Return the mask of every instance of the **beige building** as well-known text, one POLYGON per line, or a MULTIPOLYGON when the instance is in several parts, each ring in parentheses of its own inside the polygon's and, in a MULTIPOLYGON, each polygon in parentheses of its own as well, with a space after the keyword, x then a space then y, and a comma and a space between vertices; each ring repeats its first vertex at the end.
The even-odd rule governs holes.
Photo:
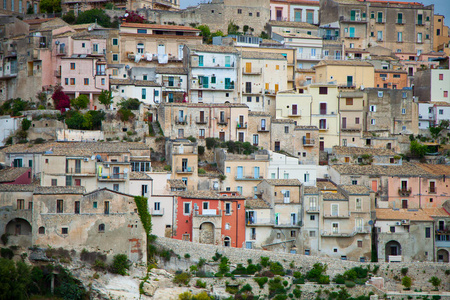
POLYGON ((393 150, 387 149, 381 149, 362 147, 356 147, 334 146, 331 154, 329 157, 329 164, 332 165, 338 164, 355 165, 395 165, 403 163, 401 159, 393 150))
POLYGON ((171 166, 171 172, 172 170, 171 179, 174 180, 182 180, 182 181, 188 190, 198 190, 198 150, 197 143, 193 143, 188 140, 184 139, 166 140, 166 160, 171 166))
POLYGON ((445 16, 443 15, 435 14, 434 17, 434 32, 433 47, 433 51, 439 51, 442 46, 449 43, 450 42, 449 31, 449 27, 445 25, 445 16))
POLYGON ((367 102, 366 97, 367 94, 362 91, 356 90, 347 91, 344 89, 339 92, 339 97, 338 101, 339 105, 340 126, 339 135, 339 145, 346 146, 362 146, 363 144, 362 135, 364 130, 365 118, 365 103, 367 102))
POLYGON ((321 207, 322 213, 319 215, 321 219, 320 229, 320 255, 356 261, 369 261, 371 257, 371 227, 369 223, 371 220, 371 212, 374 201, 375 193, 364 186, 358 185, 350 185, 334 186, 330 181, 325 182, 318 182, 317 185, 321 193, 322 203, 321 207))
POLYGON ((222 104, 194 103, 164 103, 158 107, 158 119, 165 136, 169 138, 184 138, 192 136, 198 139, 204 139, 208 137, 218 138, 222 141, 232 140, 246 142, 248 133, 248 107, 243 104, 226 103, 222 104))
POLYGON ((272 99, 272 106, 274 101, 274 96, 278 91, 282 91, 288 89, 287 75, 288 77, 287 62, 287 58, 280 53, 269 53, 257 51, 242 51, 241 74, 241 87, 242 91, 241 98, 241 103, 246 104, 251 111, 257 111, 270 112, 270 104, 272 99))
POLYGON ((269 162, 269 152, 261 150, 263 151, 256 152, 250 155, 236 154, 227 153, 227 150, 219 148, 215 153, 215 160, 220 171, 225 175, 225 179, 221 181, 221 190, 232 191, 236 191, 241 195, 245 197, 254 197, 257 193, 257 186, 264 178, 267 173, 267 170, 269 162))
POLYGON ((258 249, 289 253, 295 253, 300 246, 300 230, 302 219, 302 186, 299 180, 295 179, 266 179, 257 185, 257 199, 246 201, 250 204, 250 208, 246 209, 246 242, 251 243, 251 248, 258 249))
POLYGON ((334 82, 337 86, 350 88, 354 87, 358 88, 363 87, 367 88, 374 87, 374 66, 368 62, 364 61, 350 60, 343 61, 335 60, 323 60, 315 66, 316 74, 316 83, 322 83, 334 82))
POLYGON ((271 145, 271 114, 266 112, 248 111, 248 131, 249 133, 247 137, 247 141, 251 143, 252 145, 257 146, 264 149, 270 149, 271 145))

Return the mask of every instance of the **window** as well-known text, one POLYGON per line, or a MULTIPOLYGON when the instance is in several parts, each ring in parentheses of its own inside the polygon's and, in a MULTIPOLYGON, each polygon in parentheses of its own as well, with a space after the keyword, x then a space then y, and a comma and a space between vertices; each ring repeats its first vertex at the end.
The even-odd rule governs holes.
POLYGON ((331 204, 331 215, 334 216, 338 216, 339 210, 339 205, 337 204, 331 204))
POLYGON ((320 114, 323 115, 327 114, 327 103, 320 103, 320 114))
POLYGON ((444 74, 439 74, 439 79, 441 82, 444 78, 444 74))
POLYGON ((374 112, 376 112, 376 105, 370 105, 369 110, 369 111, 374 112))
POLYGON ((189 215, 191 210, 191 203, 189 202, 185 202, 184 205, 184 212, 183 210, 184 215, 189 215))
POLYGON ((356 204, 356 210, 361 210, 362 208, 362 200, 360 198, 356 198, 355 202, 356 204))
POLYGON ((38 231, 40 235, 41 234, 45 234, 45 227, 41 227, 43 226, 39 227, 38 231))
POLYGON ((139 54, 143 54, 144 52, 144 44, 142 43, 138 43, 137 46, 137 53, 139 54))
POLYGON ((209 209, 209 202, 203 202, 202 204, 204 204, 202 206, 204 207, 202 208, 206 210, 209 209))
POLYGON ((317 232, 314 231, 309 231, 309 236, 311 237, 315 237, 315 233, 317 232))
POLYGON ((76 214, 80 214, 80 201, 75 201, 74 209, 74 213, 76 214))
POLYGON ((257 12, 256 15, 258 17, 260 17, 260 12, 257 12))
POLYGON ((327 129, 327 126, 326 119, 320 119, 319 122, 319 129, 327 129))
POLYGON ((137 29, 137 33, 140 34, 146 34, 147 33, 147 29, 137 29))
POLYGON ((397 35, 397 40, 398 42, 402 42, 402 32, 398 32, 397 35))
POLYGON ((352 180, 352 185, 357 185, 358 183, 358 181, 356 180, 352 180))
POLYGON ((424 34, 420 33, 417 33, 417 41, 418 43, 422 43, 422 35, 424 34))
POLYGON ((375 119, 371 119, 371 125, 376 125, 376 120, 375 119))
POLYGON ((353 105, 353 98, 346 98, 346 105, 350 106, 353 105))
POLYGON ((229 215, 229 213, 230 215, 232 211, 231 208, 231 204, 232 203, 229 202, 225 203, 225 214, 229 215))
POLYGON ((113 190, 118 192, 119 190, 119 184, 113 184, 113 190))
POLYGON ((357 247, 362 248, 363 246, 363 241, 362 240, 358 240, 357 243, 357 247))
POLYGON ((116 62, 120 59, 118 59, 118 54, 113 54, 112 56, 112 60, 116 62))
POLYGON ((118 45, 118 39, 117 38, 113 38, 112 41, 112 45, 114 46, 118 45))
POLYGON ((56 212, 59 213, 63 213, 64 209, 64 201, 62 200, 57 200, 57 205, 56 212))
POLYGON ((404 108, 402 108, 401 112, 402 110, 402 114, 406 114, 406 109, 404 108))
POLYGON ((328 93, 328 88, 326 87, 319 87, 319 94, 322 95, 327 95, 328 93))
POLYGON ((383 39, 383 32, 382 31, 378 31, 377 34, 377 39, 378 41, 382 41, 383 39))
POLYGON ((252 139, 253 143, 254 146, 258 146, 259 142, 259 135, 255 134, 254 134, 252 139))
POLYGON ((360 124, 360 119, 361 118, 357 117, 355 119, 355 124, 360 124))
POLYGON ((65 85, 69 85, 69 78, 65 78, 65 85))
POLYGON ((84 85, 89 85, 89 78, 84 78, 84 85))
POLYGON ((154 205, 154 211, 160 211, 160 209, 161 211, 160 202, 155 202, 154 205))
POLYGON ((284 177, 283 175, 284 179, 289 179, 289 173, 284 173, 284 177))
POLYGON ((104 214, 107 215, 110 213, 110 203, 109 201, 105 201, 104 204, 104 214))
POLYGON ((98 232, 103 233, 101 232, 105 232, 105 224, 99 224, 98 228, 98 232))
POLYGON ((443 97, 446 98, 448 98, 448 91, 444 91, 443 93, 443 97))
POLYGON ((238 9, 237 12, 238 14, 242 14, 242 9, 238 9))
POLYGON ((292 230, 290 233, 291 238, 292 237, 296 237, 296 231, 292 230))
POLYGON ((51 186, 57 186, 57 179, 51 179, 51 186))
POLYGON ((71 70, 75 70, 75 63, 70 63, 70 68, 71 70))
POLYGON ((339 232, 339 223, 332 223, 332 233, 334 234, 338 234, 339 232))
POLYGON ((395 233, 395 226, 390 226, 390 231, 391 233, 395 233))
POLYGON ((284 132, 287 133, 289 133, 289 126, 285 126, 284 128, 284 132))
POLYGON ((315 220, 315 216, 313 215, 310 216, 310 221, 314 221, 315 220))
POLYGON ((430 227, 426 227, 425 230, 425 238, 431 238, 431 229, 430 227))
POLYGON ((17 202, 17 210, 23 210, 24 208, 24 199, 18 199, 17 202))
POLYGON ((67 227, 63 227, 62 229, 61 227, 61 234, 68 234, 68 228, 67 227))
POLYGON ((93 207, 95 210, 98 206, 97 202, 95 200, 93 203, 93 207))
POLYGON ((439 109, 439 115, 443 115, 443 111, 445 111, 443 109, 439 109))
POLYGON ((252 13, 250 11, 249 14, 250 18, 252 15, 252 13))

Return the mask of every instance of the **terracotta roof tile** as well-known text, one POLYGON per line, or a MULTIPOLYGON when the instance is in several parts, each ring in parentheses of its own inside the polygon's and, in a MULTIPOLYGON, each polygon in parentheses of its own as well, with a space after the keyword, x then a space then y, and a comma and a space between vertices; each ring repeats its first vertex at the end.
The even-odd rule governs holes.
POLYGON ((79 186, 37 186, 34 190, 33 194, 57 194, 55 195, 62 194, 84 194, 85 190, 85 187, 79 186))
MULTIPOLYGON (((229 199, 240 200, 238 199, 244 200, 245 198, 237 193, 236 192, 236 196, 222 196, 222 193, 218 191, 217 192, 211 191, 183 191, 185 192, 181 192, 177 193, 177 196, 184 198, 195 199, 208 199, 221 200, 225 200, 229 199)), ((230 192, 225 192, 228 193, 230 192)))
POLYGON ((364 61, 352 60, 322 60, 314 67, 319 67, 328 65, 341 66, 353 66, 372 67, 373 69, 373 65, 368 62, 364 61))
POLYGON ((270 209, 270 204, 263 200, 263 199, 258 198, 256 199, 250 199, 246 200, 245 205, 246 208, 255 209, 270 209))
POLYGON ((423 210, 415 210, 399 209, 393 210, 395 209, 376 209, 376 216, 377 220, 400 220, 423 221, 433 221, 433 219, 423 210))
POLYGON ((152 180, 152 179, 149 175, 144 172, 130 172, 129 175, 130 180, 152 180))
POLYGON ((300 181, 297 179, 267 179, 263 180, 265 181, 271 185, 276 186, 300 186, 302 185, 300 181))
POLYGON ((0 192, 33 192, 37 185, 32 184, 28 185, 16 184, 0 184, 0 192))
POLYGON ((317 187, 311 186, 304 186, 304 191, 303 189, 304 194, 317 194, 319 193, 319 189, 317 187))
POLYGON ((450 175, 450 165, 436 164, 415 164, 419 167, 425 171, 434 175, 440 176, 445 175, 450 175))
POLYGON ((110 85, 132 85, 137 86, 156 87, 160 87, 161 85, 153 81, 143 80, 136 80, 128 78, 129 79, 110 79, 110 85))
POLYGON ((338 192, 335 193, 331 192, 322 192, 323 198, 323 200, 337 200, 346 201, 348 200, 342 193, 338 192))
POLYGON ((238 53, 237 49, 231 46, 227 46, 213 45, 199 44, 201 45, 186 45, 191 51, 204 52, 223 53, 238 53))
POLYGON ((123 23, 122 22, 121 27, 141 28, 156 29, 175 30, 195 31, 199 32, 200 30, 198 29, 186 26, 174 25, 165 25, 153 24, 133 23, 123 23))
POLYGON ((388 176, 402 176, 406 177, 410 176, 413 177, 420 176, 427 177, 431 177, 432 175, 416 165, 404 161, 402 165, 334 165, 330 167, 335 170, 342 175, 347 175, 388 176))
POLYGON ((284 56, 280 53, 271 53, 267 52, 251 51, 243 51, 242 54, 242 58, 245 59, 260 59, 279 60, 286 60, 286 57, 284 56))
POLYGON ((316 29, 320 28, 318 26, 304 22, 299 22, 281 21, 270 21, 269 24, 271 26, 287 27, 298 28, 316 29))
POLYGON ((345 192, 350 195, 370 195, 371 190, 367 187, 362 185, 340 185, 339 188, 343 190, 345 192))
POLYGON ((21 167, 19 168, 8 168, 1 170, 0 171, 0 183, 7 182, 11 182, 15 180, 26 172, 31 169, 28 167, 21 167))
POLYGON ((172 74, 187 75, 187 71, 183 68, 165 67, 158 67, 160 68, 156 68, 156 70, 155 70, 157 74, 172 74))
POLYGON ((375 156, 394 156, 397 154, 393 151, 388 149, 378 148, 355 147, 334 146, 333 145, 332 152, 333 154, 340 155, 362 155, 367 154, 375 156))
POLYGON ((167 179, 168 185, 169 183, 170 188, 186 188, 186 186, 184 182, 180 179, 169 179, 168 181, 167 179))

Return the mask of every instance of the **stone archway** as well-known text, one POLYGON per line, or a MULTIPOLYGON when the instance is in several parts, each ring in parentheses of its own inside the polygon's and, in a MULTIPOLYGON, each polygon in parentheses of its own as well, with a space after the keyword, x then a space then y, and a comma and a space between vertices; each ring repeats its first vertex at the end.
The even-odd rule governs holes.
POLYGON ((5 229, 5 233, 12 235, 18 236, 23 235, 31 235, 31 231, 32 229, 30 224, 27 220, 20 218, 15 218, 8 222, 5 229))
POLYGON ((441 249, 437 251, 437 261, 440 262, 444 262, 448 263, 449 261, 449 253, 448 251, 444 249, 441 249))
POLYGON ((395 241, 388 241, 390 242, 386 243, 385 250, 385 258, 386 262, 389 262, 389 256, 400 256, 401 254, 402 248, 401 250, 401 245, 399 242, 395 241))
POLYGON ((199 243, 208 244, 214 244, 214 235, 215 227, 213 223, 209 222, 205 222, 201 224, 199 228, 199 243))

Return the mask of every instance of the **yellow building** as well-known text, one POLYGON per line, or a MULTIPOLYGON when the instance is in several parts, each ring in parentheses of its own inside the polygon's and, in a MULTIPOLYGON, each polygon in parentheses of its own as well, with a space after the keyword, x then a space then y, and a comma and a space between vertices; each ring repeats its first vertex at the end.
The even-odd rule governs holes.
POLYGON ((357 61, 349 60, 345 61, 341 60, 323 60, 314 67, 316 72, 316 78, 315 76, 316 83, 327 83, 331 82, 340 87, 354 87, 359 88, 363 86, 367 88, 374 87, 374 66, 368 62, 362 61, 357 61))
POLYGON ((434 30, 433 47, 433 51, 439 51, 442 46, 449 43, 450 42, 449 31, 449 27, 445 25, 444 21, 446 16, 442 15, 435 14, 434 17, 434 30))

